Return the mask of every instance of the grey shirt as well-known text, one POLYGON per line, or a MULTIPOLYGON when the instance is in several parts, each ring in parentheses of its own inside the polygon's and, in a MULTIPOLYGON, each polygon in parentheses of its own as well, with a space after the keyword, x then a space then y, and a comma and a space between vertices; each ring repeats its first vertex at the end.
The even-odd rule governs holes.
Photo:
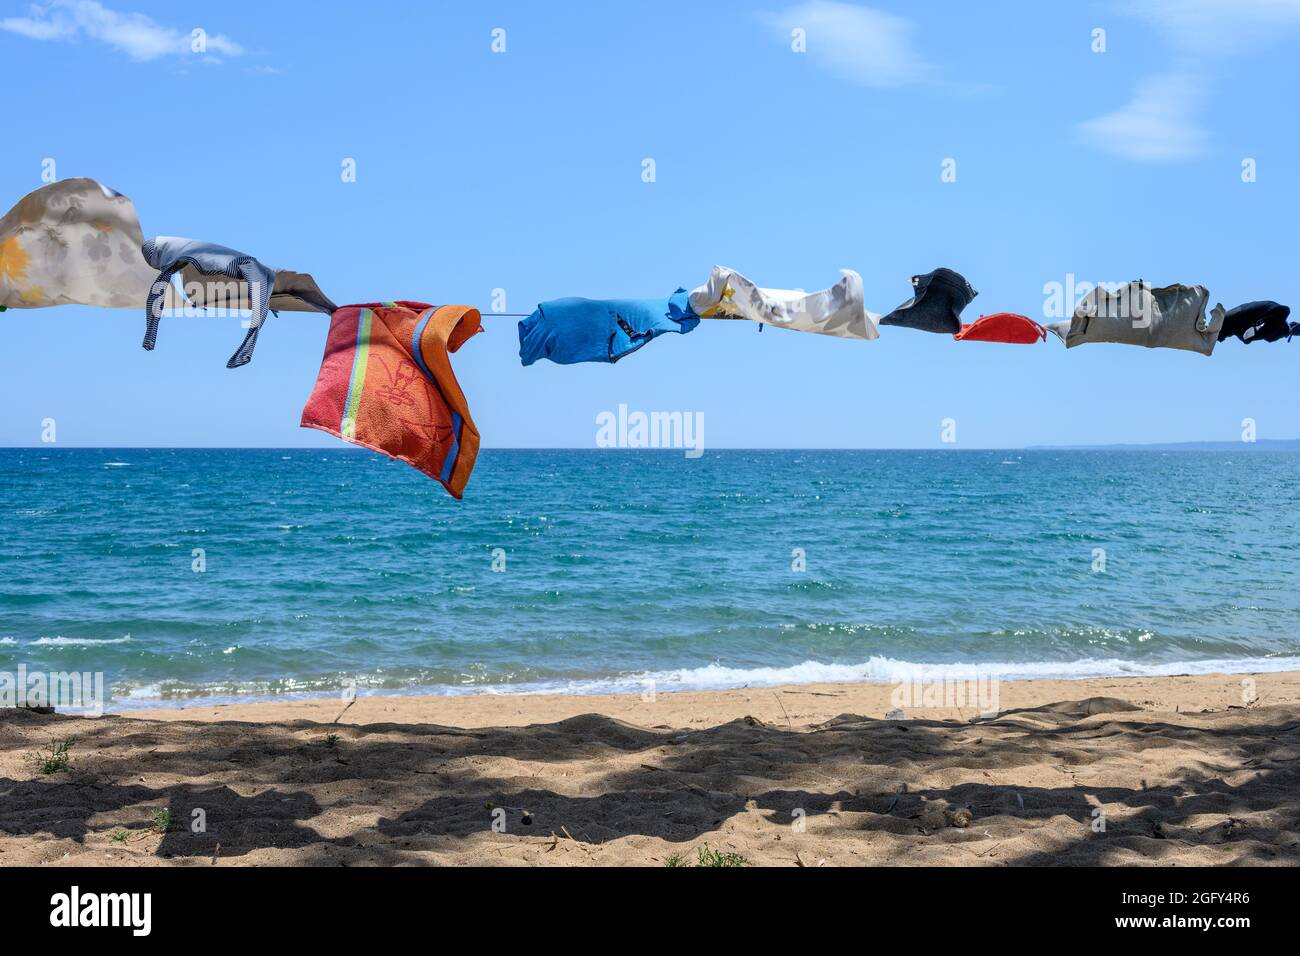
POLYGON ((1156 348, 1173 348, 1195 351, 1208 356, 1213 352, 1226 313, 1221 305, 1216 305, 1207 320, 1206 311, 1209 295, 1205 286, 1177 284, 1155 289, 1140 280, 1128 284, 1113 292, 1101 287, 1093 289, 1078 305, 1071 321, 1051 324, 1046 327, 1063 340, 1068 348, 1092 342, 1110 342, 1156 348))

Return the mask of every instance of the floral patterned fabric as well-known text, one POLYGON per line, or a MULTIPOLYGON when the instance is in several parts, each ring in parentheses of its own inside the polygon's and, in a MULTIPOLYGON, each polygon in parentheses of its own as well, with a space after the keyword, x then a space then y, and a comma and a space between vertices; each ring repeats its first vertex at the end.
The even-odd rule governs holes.
POLYGON ((132 200, 89 178, 78 178, 58 181, 26 195, 0 221, 0 305, 9 308, 35 308, 72 304, 119 308, 141 307, 157 274, 142 256, 143 234, 132 200))

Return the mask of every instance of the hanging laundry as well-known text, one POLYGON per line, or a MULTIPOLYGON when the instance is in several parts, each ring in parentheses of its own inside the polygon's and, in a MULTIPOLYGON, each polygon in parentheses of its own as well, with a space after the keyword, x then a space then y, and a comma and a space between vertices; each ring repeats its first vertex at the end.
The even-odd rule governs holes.
MULTIPOLYGON (((323 293, 311 275, 287 270, 275 270, 275 281, 269 302, 269 311, 274 314, 284 311, 333 313, 338 307, 323 293)), ((247 283, 240 279, 236 295, 227 300, 228 282, 222 282, 224 275, 207 273, 188 263, 181 270, 183 288, 192 304, 205 309, 209 291, 215 292, 211 297, 212 308, 231 307, 250 308, 251 297, 247 283)))
POLYGON ((1173 348, 1199 352, 1208 356, 1212 353, 1225 317, 1224 307, 1216 304, 1208 320, 1205 313, 1209 295, 1206 287, 1177 284, 1154 289, 1139 279, 1113 291, 1098 286, 1087 294, 1076 308, 1071 321, 1048 324, 1047 328, 1059 337, 1069 348, 1092 342, 1108 342, 1156 348, 1173 348))
POLYGON ((562 365, 584 362, 615 362, 666 332, 686 333, 698 326, 699 318, 690 309, 686 290, 680 288, 669 299, 621 300, 594 300, 579 298, 568 298, 541 303, 533 313, 518 323, 521 363, 527 367, 543 357, 562 365))
POLYGON ((163 305, 160 297, 171 285, 172 276, 188 266, 196 276, 196 284, 210 286, 224 278, 244 283, 231 288, 224 284, 215 294, 204 294, 204 300, 211 308, 219 303, 230 308, 249 306, 253 314, 243 342, 227 362, 228 369, 246 365, 251 359, 261 327, 265 321, 276 279, 276 270, 264 265, 254 257, 218 244, 178 237, 158 236, 144 242, 142 248, 144 259, 159 271, 146 298, 146 331, 142 346, 147 350, 154 349, 163 305))
POLYGON ((852 270, 842 270, 843 277, 831 288, 813 293, 791 290, 760 288, 743 275, 724 266, 714 266, 706 283, 691 292, 689 302, 691 310, 701 318, 742 318, 798 331, 869 340, 879 338, 878 315, 865 310, 862 277, 852 270))
POLYGON ((954 334, 954 339, 961 341, 975 341, 1017 344, 1033 344, 1045 340, 1047 331, 1043 326, 1025 316, 1011 313, 997 313, 980 317, 975 323, 962 325, 961 331, 954 334))
MULTIPOLYGON (((90 178, 60 180, 27 194, 0 221, 0 305, 9 308, 35 308, 71 304, 105 307, 137 307, 150 290, 156 275, 141 253, 142 232, 132 200, 90 178)), ((164 305, 174 307, 180 300, 170 291, 164 305)))
POLYGON ((1290 307, 1268 300, 1242 304, 1227 311, 1217 339, 1221 342, 1233 335, 1246 344, 1257 341, 1275 342, 1283 338, 1290 340, 1291 336, 1300 333, 1300 323, 1289 323, 1290 307))
POLYGON ((927 274, 912 277, 911 281, 915 291, 913 297, 881 319, 879 324, 906 327, 928 332, 958 334, 961 330, 960 312, 979 294, 966 279, 955 271, 942 267, 927 274))
POLYGON ((449 355, 482 330, 479 310, 463 305, 433 306, 417 302, 400 301, 344 306, 333 312, 318 379, 302 413, 301 426, 323 430, 334 436, 403 461, 440 482, 455 498, 460 499, 475 463, 480 440, 465 397, 452 370, 449 355))

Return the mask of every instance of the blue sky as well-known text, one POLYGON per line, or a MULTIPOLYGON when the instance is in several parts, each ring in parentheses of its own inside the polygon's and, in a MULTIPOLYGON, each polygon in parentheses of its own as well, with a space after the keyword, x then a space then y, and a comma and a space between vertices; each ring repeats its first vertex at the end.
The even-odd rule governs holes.
MULTIPOLYGON (((715 262, 741 270, 763 286, 824 288, 847 266, 863 274, 869 309, 885 313, 909 297, 909 276, 944 265, 964 273, 980 293, 962 317, 1013 310, 1042 320, 1045 284, 1068 280, 1204 283, 1225 306, 1267 298, 1300 305, 1294 230, 1300 208, 1300 136, 1291 99, 1300 82, 1300 0, 1103 3, 842 3, 324 4, 312 15, 279 3, 56 2, 0 5, 0 53, 11 77, 8 142, 0 157, 5 206, 39 186, 43 159, 54 158, 59 177, 91 176, 133 198, 146 234, 182 235, 232 245, 273 265, 311 272, 336 303, 402 298, 488 306, 499 287, 512 313, 561 296, 649 297, 702 283, 715 262), (190 30, 207 31, 208 53, 189 53, 190 30), (793 28, 806 30, 807 53, 790 49, 793 28), (956 160, 957 182, 940 181, 944 160, 956 160), (493 29, 505 29, 506 52, 492 52, 493 29), (1242 182, 1243 159, 1255 160, 1257 181, 1242 182), (355 159, 356 183, 342 182, 341 164, 355 159), (656 182, 642 182, 643 159, 655 160, 656 182), (1105 52, 1093 52, 1096 28, 1105 30, 1105 52)), ((940 420, 956 418, 958 447, 1239 438, 1242 418, 1255 418, 1261 438, 1300 437, 1295 385, 1300 344, 1221 345, 1214 356, 1107 345, 992 346, 888 327, 877 342, 847 341, 723 321, 660 340, 615 366, 519 366, 515 319, 485 316, 487 329, 454 359, 486 447, 594 446, 596 414, 618 407, 704 412, 709 447, 940 447, 940 420)), ((249 367, 223 367, 242 335, 235 318, 164 321, 157 352, 143 352, 141 310, 65 307, 3 314, 1 445, 38 445, 42 418, 56 419, 60 445, 338 446, 339 442, 296 425, 318 368, 328 319, 307 313, 271 317, 249 367)))

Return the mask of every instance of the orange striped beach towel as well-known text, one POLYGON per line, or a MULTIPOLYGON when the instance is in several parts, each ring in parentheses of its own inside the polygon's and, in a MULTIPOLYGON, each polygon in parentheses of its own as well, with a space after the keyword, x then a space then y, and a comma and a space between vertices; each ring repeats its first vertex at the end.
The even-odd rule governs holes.
POLYGON ((316 384, 303 410, 301 426, 325 431, 339 438, 402 460, 443 484, 451 495, 460 500, 475 462, 480 440, 464 395, 452 371, 449 355, 482 329, 480 311, 467 305, 432 306, 424 303, 401 301, 342 306, 333 312, 323 358, 316 384))

